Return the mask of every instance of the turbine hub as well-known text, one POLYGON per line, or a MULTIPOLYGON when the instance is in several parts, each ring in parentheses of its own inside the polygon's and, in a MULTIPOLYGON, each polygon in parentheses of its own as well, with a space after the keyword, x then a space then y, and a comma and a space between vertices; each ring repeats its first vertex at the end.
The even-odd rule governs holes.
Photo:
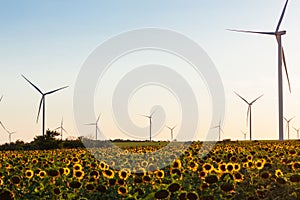
POLYGON ((285 35, 286 33, 285 29, 284 31, 279 31, 274 34, 278 35, 285 35))

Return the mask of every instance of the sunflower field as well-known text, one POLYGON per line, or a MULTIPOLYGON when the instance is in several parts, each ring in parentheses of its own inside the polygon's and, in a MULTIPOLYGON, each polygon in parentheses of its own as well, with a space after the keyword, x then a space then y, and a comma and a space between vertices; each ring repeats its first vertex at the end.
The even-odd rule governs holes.
MULTIPOLYGON (((152 157, 133 161, 123 153, 111 152, 110 147, 94 150, 111 158, 109 162, 96 158, 94 153, 85 149, 67 149, 20 151, 0 151, 0 199, 137 199, 203 199, 207 200, 220 199, 300 199, 300 141, 287 141, 282 143, 273 141, 257 141, 255 142, 223 142, 215 144, 213 149, 203 154, 202 142, 194 142, 182 153, 169 156, 171 160, 169 165, 159 169, 159 159, 152 157), (123 162, 123 168, 115 168, 116 162, 123 162)), ((136 153, 144 154, 152 151, 156 151, 163 147, 158 146, 125 147, 125 154, 136 153)), ((169 155, 174 152, 168 151, 169 155)))

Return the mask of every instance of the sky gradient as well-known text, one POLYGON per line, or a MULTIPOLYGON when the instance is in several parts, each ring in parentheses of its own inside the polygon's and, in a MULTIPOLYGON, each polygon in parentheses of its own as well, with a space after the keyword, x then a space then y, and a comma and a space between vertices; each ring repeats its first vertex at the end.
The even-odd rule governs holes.
MULTIPOLYGON (((244 1, 232 0, 219 2, 215 0, 205 1, 162 1, 156 0, 145 2, 134 0, 126 1, 1 1, 0 12, 0 66, 1 70, 0 81, 0 94, 5 95, 0 105, 0 119, 9 130, 18 132, 12 136, 12 140, 20 139, 26 141, 32 140, 35 135, 40 135, 41 123, 35 123, 40 95, 27 83, 21 78, 22 73, 45 92, 66 85, 70 86, 67 90, 48 96, 46 103, 46 127, 52 129, 58 127, 63 116, 65 128, 71 135, 84 135, 77 132, 73 114, 73 93, 75 81, 82 65, 91 52, 99 45, 106 40, 117 34, 134 29, 148 27, 167 28, 181 33, 196 41, 207 53, 216 65, 224 85, 226 98, 226 113, 222 138, 243 139, 243 134, 239 131, 246 130, 246 117, 247 105, 236 96, 233 91, 237 92, 247 99, 251 100, 262 94, 262 98, 253 105, 253 139, 278 139, 277 56, 277 44, 274 37, 251 35, 230 32, 225 29, 232 28, 263 31, 274 31, 285 1, 259 0, 248 0, 244 1)), ((290 0, 281 28, 287 30, 287 35, 283 36, 283 45, 285 50, 292 89, 292 94, 288 94, 287 79, 283 77, 284 87, 284 115, 288 118, 296 116, 291 125, 300 128, 300 70, 299 66, 300 44, 299 12, 300 2, 290 0)), ((168 108, 167 118, 170 125, 180 123, 179 110, 176 106, 175 100, 168 104, 169 94, 165 99, 161 97, 163 93, 158 89, 157 99, 173 108, 168 108)), ((139 114, 150 113, 151 102, 137 104, 131 108, 133 121, 141 126, 147 126, 148 121, 137 117, 135 113, 139 114)), ((100 123, 100 127, 107 132, 112 133, 107 138, 126 138, 111 127, 111 122, 106 122, 104 117, 100 123)), ((202 118, 208 116, 200 128, 200 132, 209 129, 209 114, 204 110, 202 118)), ((169 139, 169 129, 164 129, 155 139, 169 139)), ((8 142, 8 135, 0 128, 0 143, 8 142)), ((142 102, 148 90, 144 90, 139 96, 135 97, 135 102, 142 102)), ((95 105, 96 109, 95 113, 103 112, 100 103, 95 105)), ((98 103, 101 99, 101 95, 95 93, 95 98, 98 103)), ((206 107, 210 100, 205 99, 201 106, 206 107)), ((291 130, 291 139, 296 137, 295 131, 291 130)), ((93 134, 93 128, 87 130, 87 134, 93 134)), ((203 85, 199 88, 205 89, 203 85)))

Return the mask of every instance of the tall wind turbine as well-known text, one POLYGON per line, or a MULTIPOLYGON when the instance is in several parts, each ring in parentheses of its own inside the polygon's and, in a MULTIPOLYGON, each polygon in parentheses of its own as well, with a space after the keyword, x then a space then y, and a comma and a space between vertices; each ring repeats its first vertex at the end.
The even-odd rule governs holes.
POLYGON ((294 129, 297 133, 297 139, 300 139, 299 136, 299 134, 300 128, 296 129, 298 128, 293 127, 294 129))
POLYGON ((239 95, 239 94, 235 92, 235 94, 239 97, 245 102, 248 104, 247 117, 247 125, 248 123, 248 118, 249 120, 249 128, 250 138, 250 142, 252 139, 252 107, 253 103, 257 101, 257 100, 263 96, 263 95, 260 96, 255 99, 251 102, 250 103, 245 99, 239 95))
POLYGON ((101 115, 101 113, 100 113, 95 123, 89 123, 84 125, 91 125, 95 126, 95 138, 97 141, 97 137, 98 131, 100 132, 98 125, 99 120, 101 115))
POLYGON ((69 86, 67 86, 57 89, 44 93, 35 85, 30 81, 23 75, 22 76, 23 78, 39 92, 42 96, 41 100, 40 101, 38 113, 36 121, 37 124, 38 122, 39 116, 41 108, 42 104, 43 105, 43 109, 42 124, 42 135, 44 139, 45 131, 45 104, 46 96, 50 94, 54 93, 60 90, 67 88, 69 86))
POLYGON ((214 127, 210 128, 213 129, 218 128, 218 136, 220 142, 221 140, 221 133, 223 133, 223 131, 221 125, 221 120, 220 120, 218 125, 214 127))
POLYGON ((62 140, 63 134, 63 132, 69 133, 63 128, 63 117, 61 121, 60 127, 58 127, 54 130, 56 130, 60 129, 61 140, 62 140))
POLYGON ((152 140, 152 118, 153 114, 157 111, 156 110, 154 111, 149 115, 140 115, 147 118, 149 118, 150 126, 149 125, 150 139, 150 143, 152 140))
POLYGON ((287 6, 288 2, 288 0, 286 0, 286 1, 278 23, 275 32, 268 32, 252 31, 238 30, 234 30, 230 29, 230 31, 240 32, 249 33, 260 34, 267 35, 271 35, 275 36, 278 44, 278 100, 279 114, 278 118, 279 122, 279 140, 283 142, 284 137, 283 136, 283 99, 282 78, 282 61, 283 61, 287 78, 289 89, 290 93, 291 92, 291 88, 287 70, 287 68, 285 56, 282 44, 281 36, 286 34, 286 31, 279 31, 287 6))
POLYGON ((289 126, 292 119, 296 118, 295 117, 288 119, 284 117, 284 118, 287 123, 286 128, 287 126, 288 134, 288 141, 290 138, 290 134, 289 129, 290 131, 290 126, 289 126))
POLYGON ((171 141, 173 141, 173 131, 176 127, 176 125, 172 127, 172 128, 168 126, 165 126, 170 130, 171 134, 171 141))
POLYGON ((0 123, 2 127, 9 135, 9 143, 11 143, 11 135, 16 133, 16 131, 11 132, 5 128, 5 127, 1 121, 0 122, 0 123))

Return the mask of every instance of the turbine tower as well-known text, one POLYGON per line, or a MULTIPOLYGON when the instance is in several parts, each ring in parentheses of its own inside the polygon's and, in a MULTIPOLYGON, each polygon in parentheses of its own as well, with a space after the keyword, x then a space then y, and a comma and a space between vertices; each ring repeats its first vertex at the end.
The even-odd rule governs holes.
POLYGON ((282 39, 281 37, 286 34, 286 31, 279 31, 287 6, 288 2, 288 0, 286 0, 286 1, 278 23, 275 32, 267 32, 253 31, 237 30, 229 29, 229 31, 242 32, 247 33, 260 34, 267 35, 271 35, 275 36, 278 44, 278 105, 279 113, 278 117, 279 123, 279 140, 282 141, 284 140, 283 133, 283 97, 282 76, 282 61, 283 61, 288 83, 289 89, 290 93, 291 92, 291 88, 288 74, 287 70, 287 66, 284 52, 282 44, 282 39))
POLYGON ((153 111, 150 115, 140 115, 147 118, 149 118, 150 126, 149 125, 150 139, 150 143, 152 140, 152 119, 153 115, 156 111, 157 110, 153 111))
POLYGON ((60 127, 58 127, 54 130, 56 130, 60 129, 61 141, 63 137, 63 132, 69 133, 63 128, 63 117, 61 121, 60 127))
POLYGON ((173 141, 173 131, 176 127, 177 126, 173 126, 172 128, 168 126, 165 126, 170 130, 171 134, 171 141, 173 141))
POLYGON ((299 136, 299 134, 300 128, 296 129, 298 128, 293 127, 293 128, 297 133, 297 139, 300 139, 299 136))
POLYGON ((289 126, 292 119, 296 118, 295 117, 288 119, 284 117, 284 118, 287 123, 286 128, 287 126, 288 134, 288 141, 290 138, 290 134, 289 129, 290 131, 290 126, 289 126))
POLYGON ((255 99, 251 102, 250 103, 245 99, 239 95, 239 94, 235 92, 236 95, 241 98, 244 102, 248 104, 247 117, 247 126, 248 124, 248 118, 249 120, 249 129, 250 137, 250 141, 252 141, 252 107, 253 103, 257 101, 257 100, 263 96, 263 95, 260 96, 255 99))
POLYGON ((42 104, 43 105, 43 109, 42 122, 42 135, 44 139, 45 131, 45 104, 46 96, 50 94, 54 93, 60 90, 67 88, 69 86, 67 86, 57 89, 44 93, 35 85, 30 81, 23 75, 22 76, 23 78, 39 92, 42 96, 41 100, 40 101, 38 113, 36 121, 37 124, 38 122, 39 116, 41 108, 42 104))
POLYGON ((2 127, 9 135, 9 143, 11 143, 11 136, 17 132, 15 131, 11 132, 5 128, 5 127, 1 121, 0 122, 0 123, 2 127))
POLYGON ((100 132, 98 125, 99 120, 101 115, 101 113, 100 113, 95 123, 89 123, 84 125, 91 125, 95 126, 95 138, 97 141, 98 130, 100 132))
POLYGON ((220 120, 218 125, 214 127, 211 128, 213 129, 218 128, 218 133, 219 141, 221 141, 221 133, 223 133, 223 131, 221 127, 221 120, 220 120))

